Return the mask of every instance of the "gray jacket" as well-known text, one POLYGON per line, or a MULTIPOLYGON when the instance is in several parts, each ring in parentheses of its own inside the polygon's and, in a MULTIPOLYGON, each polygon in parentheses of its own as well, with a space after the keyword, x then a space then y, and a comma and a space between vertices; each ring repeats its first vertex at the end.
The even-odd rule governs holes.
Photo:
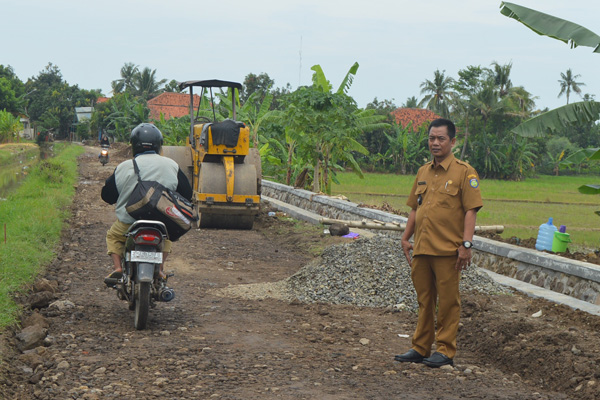
MULTIPOLYGON (((180 169, 176 162, 169 158, 161 156, 153 152, 149 152, 138 154, 135 158, 136 162, 140 171, 140 180, 157 181, 168 189, 176 191, 184 197, 191 201, 192 195, 192 189, 186 176, 180 169)), ((124 223, 130 224, 136 221, 126 212, 125 207, 138 180, 135 173, 132 160, 126 160, 117 166, 114 172, 106 181, 101 194, 103 200, 110 204, 116 204, 116 213, 118 220, 124 223)))

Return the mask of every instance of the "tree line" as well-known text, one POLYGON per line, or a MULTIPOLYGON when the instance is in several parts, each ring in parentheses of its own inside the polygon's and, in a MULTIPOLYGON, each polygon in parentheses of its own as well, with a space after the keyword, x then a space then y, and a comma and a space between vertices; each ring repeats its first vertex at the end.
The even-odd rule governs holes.
MULTIPOLYGON (((265 177, 290 184, 329 192, 339 171, 351 169, 361 176, 364 170, 393 173, 413 173, 428 158, 426 126, 401 126, 392 113, 397 107, 392 99, 380 101, 376 98, 363 109, 358 107, 349 90, 360 66, 354 63, 336 90, 319 65, 313 66, 312 84, 293 90, 289 84, 278 88, 267 73, 247 74, 237 100, 237 118, 249 125, 254 146, 260 149, 265 177)), ((470 65, 458 71, 458 76, 452 77, 439 70, 421 84, 421 100, 411 96, 401 107, 429 109, 440 116, 454 119, 458 129, 456 156, 471 163, 483 177, 517 180, 540 173, 558 173, 558 166, 562 159, 580 149, 600 145, 600 133, 595 122, 577 123, 542 138, 526 138, 515 134, 511 131, 524 121, 544 111, 535 108, 535 97, 522 86, 514 85, 510 76, 512 65, 493 62, 487 67, 470 65)), ((140 123, 150 121, 147 101, 162 92, 179 92, 176 80, 158 79, 155 70, 126 62, 111 85, 112 95, 107 102, 97 103, 101 90, 86 90, 65 82, 57 66, 49 64, 36 76, 21 83, 10 66, 0 66, 0 109, 14 118, 20 115, 28 116, 36 125, 38 131, 54 131, 59 138, 65 138, 74 133, 80 138, 97 138, 99 132, 106 132, 119 141, 126 141, 132 128, 140 123), (75 124, 74 108, 80 106, 95 106, 91 120, 75 124)), ((155 122, 165 135, 165 144, 178 145, 184 144, 189 131, 189 116, 167 120, 162 116, 155 122)), ((560 76, 556 90, 568 100, 575 94, 591 102, 594 96, 582 94, 583 83, 570 69, 560 76)), ((232 111, 224 93, 217 93, 215 104, 219 119, 231 118, 232 111)), ((591 166, 583 161, 576 168, 580 171, 591 166)), ((207 109, 210 99, 205 98, 201 100, 207 109)))

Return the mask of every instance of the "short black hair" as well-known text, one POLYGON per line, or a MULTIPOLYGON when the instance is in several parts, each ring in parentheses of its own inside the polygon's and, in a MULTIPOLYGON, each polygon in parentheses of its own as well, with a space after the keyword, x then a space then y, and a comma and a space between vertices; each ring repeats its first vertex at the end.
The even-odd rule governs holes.
POLYGON ((452 139, 455 137, 456 132, 456 128, 453 122, 447 119, 441 118, 437 119, 436 119, 431 122, 428 128, 428 133, 430 132, 431 128, 436 127, 446 126, 448 131, 449 138, 452 139))

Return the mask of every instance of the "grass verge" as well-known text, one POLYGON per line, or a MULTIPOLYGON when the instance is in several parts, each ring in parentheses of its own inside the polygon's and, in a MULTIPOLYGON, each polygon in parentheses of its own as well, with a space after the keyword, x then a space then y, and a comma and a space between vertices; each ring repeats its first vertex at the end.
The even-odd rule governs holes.
MULTIPOLYGON (((503 225, 505 229, 502 237, 509 238, 514 236, 524 239, 537 236, 539 225, 548 221, 548 217, 553 217, 555 226, 565 225, 573 243, 568 247, 572 251, 583 251, 600 248, 600 218, 593 212, 600 209, 600 202, 598 196, 586 195, 577 192, 580 185, 598 183, 598 176, 541 176, 537 178, 529 178, 521 182, 482 179, 480 186, 484 205, 478 214, 477 225, 503 225)), ((376 205, 381 205, 385 202, 394 208, 406 212, 411 211, 405 204, 415 178, 414 175, 375 174, 367 173, 364 179, 359 179, 354 173, 342 173, 337 176, 341 184, 332 186, 332 194, 345 194, 352 202, 376 205)))
POLYGON ((0 166, 2 166, 13 162, 19 158, 17 157, 23 156, 27 157, 32 156, 39 154, 39 147, 35 143, 31 142, 24 142, 22 143, 12 143, 0 144, 0 166))
POLYGON ((84 151, 83 147, 59 143, 55 143, 54 148, 56 157, 38 162, 23 183, 0 204, 0 330, 16 322, 20 310, 18 305, 12 300, 12 293, 25 289, 54 257, 65 219, 69 216, 69 208, 75 191, 74 186, 78 175, 76 157, 84 151))

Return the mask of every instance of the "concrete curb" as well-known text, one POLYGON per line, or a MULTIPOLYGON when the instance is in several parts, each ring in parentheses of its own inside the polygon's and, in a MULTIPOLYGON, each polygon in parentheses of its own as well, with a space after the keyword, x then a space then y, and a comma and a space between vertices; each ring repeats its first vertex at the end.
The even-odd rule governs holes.
POLYGON ((478 268, 478 270, 484 272, 496 282, 504 286, 510 287, 518 291, 526 294, 534 298, 541 298, 556 303, 565 305, 577 310, 581 310, 594 315, 600 316, 600 306, 584 301, 537 286, 530 284, 502 275, 496 273, 483 268, 478 268))

